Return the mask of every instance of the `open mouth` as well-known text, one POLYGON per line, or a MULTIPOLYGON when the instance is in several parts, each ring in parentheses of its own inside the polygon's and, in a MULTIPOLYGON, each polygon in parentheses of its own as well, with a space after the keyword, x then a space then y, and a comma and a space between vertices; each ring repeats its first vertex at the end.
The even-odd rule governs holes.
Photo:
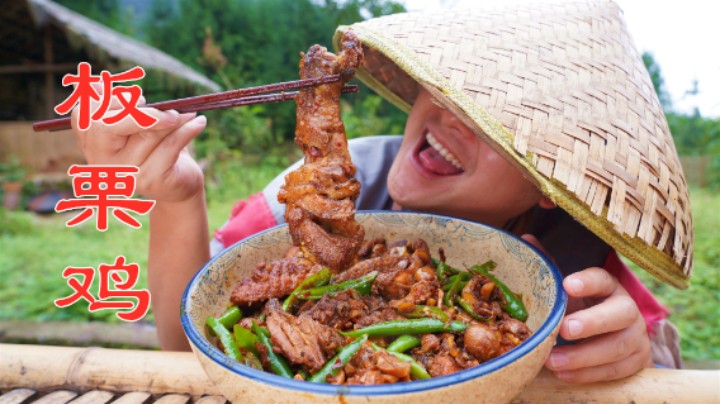
POLYGON ((421 165, 428 171, 434 174, 446 176, 459 174, 463 172, 464 168, 457 157, 444 147, 430 131, 426 132, 425 140, 417 152, 417 158, 421 165))

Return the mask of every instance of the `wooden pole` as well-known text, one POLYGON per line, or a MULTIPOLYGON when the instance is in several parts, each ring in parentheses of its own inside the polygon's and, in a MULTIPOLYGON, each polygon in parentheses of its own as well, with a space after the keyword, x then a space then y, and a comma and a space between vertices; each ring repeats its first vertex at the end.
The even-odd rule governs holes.
MULTIPOLYGON (((38 390, 51 390, 59 388, 81 391, 99 389, 117 392, 144 391, 154 394, 173 393, 196 395, 216 395, 221 394, 208 378, 192 353, 109 349, 99 348, 79 348, 26 345, 0 344, 0 389, 27 388, 38 390)), ((699 403, 720 402, 720 370, 677 370, 648 368, 635 375, 618 381, 578 385, 564 383, 555 379, 544 369, 513 402, 520 403, 599 402, 628 403, 632 402, 699 403)))

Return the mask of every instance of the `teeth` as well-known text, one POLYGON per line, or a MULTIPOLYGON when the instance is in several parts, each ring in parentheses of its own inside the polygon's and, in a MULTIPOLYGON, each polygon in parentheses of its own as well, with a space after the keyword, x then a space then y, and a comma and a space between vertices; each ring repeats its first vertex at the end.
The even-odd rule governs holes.
POLYGON ((428 132, 426 138, 431 147, 438 151, 440 155, 452 164, 452 165, 461 170, 464 170, 463 166, 462 166, 457 158, 437 141, 437 139, 431 134, 433 133, 428 132))

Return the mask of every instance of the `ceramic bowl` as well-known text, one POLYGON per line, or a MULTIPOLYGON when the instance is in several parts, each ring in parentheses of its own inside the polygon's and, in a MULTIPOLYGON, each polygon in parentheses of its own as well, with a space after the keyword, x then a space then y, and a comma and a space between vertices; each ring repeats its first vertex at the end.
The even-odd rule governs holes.
POLYGON ((181 310, 182 324, 194 352, 208 376, 228 399, 237 403, 307 403, 328 402, 357 403, 370 401, 380 403, 419 402, 451 402, 494 403, 510 401, 537 375, 555 342, 566 303, 566 297, 561 286, 561 275, 552 262, 523 240, 500 230, 468 221, 436 215, 385 211, 360 213, 355 215, 366 231, 366 239, 382 236, 388 241, 423 238, 434 256, 440 246, 444 248, 448 264, 460 269, 492 258, 497 264, 496 275, 514 291, 521 293, 529 313, 527 323, 534 335, 508 353, 475 367, 437 378, 388 385, 358 386, 319 384, 287 379, 242 365, 228 358, 217 348, 208 342, 205 321, 208 316, 219 316, 225 309, 234 286, 240 279, 248 275, 259 261, 279 259, 292 244, 286 225, 278 226, 239 242, 223 251, 205 265, 194 277, 184 293, 181 310))

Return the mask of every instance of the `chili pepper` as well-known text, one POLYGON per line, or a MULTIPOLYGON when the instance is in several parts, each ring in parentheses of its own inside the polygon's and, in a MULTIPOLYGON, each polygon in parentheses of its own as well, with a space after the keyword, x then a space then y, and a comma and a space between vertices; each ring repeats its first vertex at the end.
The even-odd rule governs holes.
POLYGON ((486 318, 485 318, 477 314, 474 310, 473 305, 462 297, 458 296, 456 300, 459 306, 473 318, 479 321, 486 322, 490 319, 486 318))
POLYGON ((319 271, 304 279, 285 300, 282 305, 282 309, 287 312, 291 306, 292 306, 297 298, 297 295, 302 291, 308 289, 326 285, 330 280, 332 274, 329 268, 325 267, 319 271))
POLYGON ((450 266, 444 262, 439 260, 435 258, 432 259, 432 260, 436 268, 442 264, 444 267, 443 266, 443 271, 452 275, 458 274, 462 272, 462 271, 450 266))
POLYGON ((341 332, 344 336, 355 337, 365 334, 369 336, 398 336, 406 334, 420 334, 440 332, 463 332, 468 326, 460 321, 455 321, 448 323, 432 318, 423 318, 421 319, 397 320, 389 321, 373 324, 363 328, 346 332, 341 332))
POLYGON ((410 318, 436 318, 446 323, 449 319, 449 315, 442 310, 438 307, 434 306, 420 305, 416 305, 413 311, 406 313, 402 313, 403 316, 410 318))
POLYGON ((455 298, 460 290, 463 288, 472 275, 466 272, 457 275, 448 291, 444 297, 444 302, 445 306, 450 307, 454 307, 455 298))
MULTIPOLYGON (((417 362, 412 356, 404 354, 399 352, 395 352, 385 348, 385 350, 389 353, 401 360, 402 361, 411 363, 410 374, 417 379, 427 379, 432 378, 424 367, 424 366, 417 362)), ((382 350, 384 349, 377 345, 373 343, 372 346, 376 351, 382 350)))
POLYGON ((528 317, 528 313, 521 299, 510 290, 511 289, 488 272, 496 267, 494 261, 488 261, 481 265, 472 266, 469 270, 477 274, 483 275, 489 278, 499 288, 502 299, 501 306, 510 316, 524 322, 528 317))
POLYGON ((297 295, 298 298, 306 300, 317 300, 326 294, 330 296, 334 296, 340 293, 351 289, 355 289, 362 295, 369 295, 371 290, 372 284, 378 274, 378 271, 373 271, 361 277, 336 284, 334 284, 323 286, 303 291, 297 295))
POLYGON ((326 378, 330 375, 336 375, 349 361, 368 339, 368 335, 362 335, 361 337, 356 339, 340 349, 336 355, 325 363, 323 367, 308 380, 308 381, 316 383, 326 383, 326 378))
POLYGON ((395 340, 387 346, 386 350, 393 352, 402 353, 408 350, 419 346, 421 342, 419 338, 412 335, 402 335, 395 340))
MULTIPOLYGON (((242 318, 242 313, 238 306, 231 306, 228 310, 219 317, 216 318, 220 323, 222 325, 228 330, 242 318)), ((214 330, 210 327, 210 335, 216 335, 214 330)))
POLYGON ((258 355, 258 352, 256 348, 256 344, 258 341, 258 337, 251 331, 239 324, 236 324, 233 329, 236 343, 238 348, 246 350, 258 355))
POLYGON ((206 323, 219 339, 224 349, 227 356, 239 362, 244 363, 245 358, 240 351, 234 339, 228 330, 219 320, 218 318, 208 317, 206 323))
POLYGON ((288 364, 283 358, 273 351, 273 347, 269 338, 253 320, 252 325, 252 330, 257 337, 259 342, 264 345, 267 351, 267 359, 273 372, 278 375, 283 377, 292 378, 293 374, 288 364))

